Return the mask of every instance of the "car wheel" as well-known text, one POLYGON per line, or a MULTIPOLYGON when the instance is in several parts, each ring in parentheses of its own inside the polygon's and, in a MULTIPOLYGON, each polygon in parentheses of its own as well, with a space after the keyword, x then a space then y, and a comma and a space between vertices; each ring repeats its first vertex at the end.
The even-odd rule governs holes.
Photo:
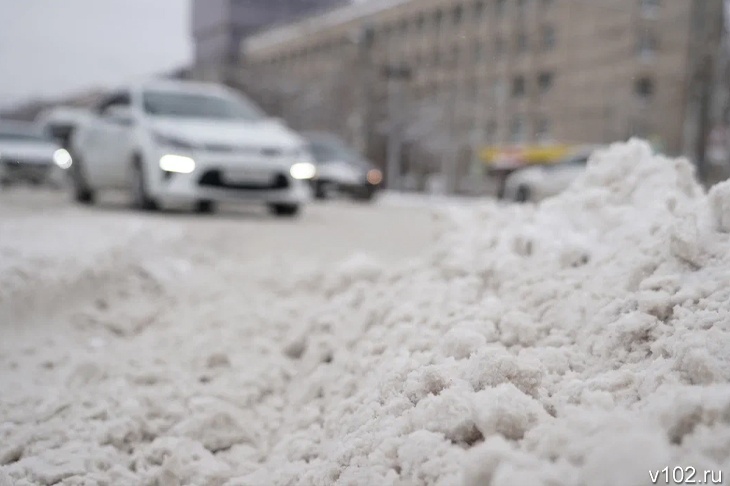
POLYGON ((131 187, 132 203, 135 208, 148 211, 157 209, 157 203, 149 194, 146 179, 143 168, 142 162, 139 158, 135 158, 132 164, 131 171, 131 187))
POLYGON ((273 204, 269 206, 272 213, 277 216, 282 217, 293 217, 297 215, 300 210, 300 206, 297 204, 273 204))
POLYGON ((376 192, 376 188, 372 186, 367 186, 361 191, 357 194, 356 199, 363 202, 369 202, 373 200, 375 196, 376 192))
POLYGON ((94 192, 90 189, 83 173, 83 166, 80 159, 76 158, 73 163, 69 172, 70 176, 74 200, 79 203, 84 204, 91 204, 94 202, 95 196, 94 192))
POLYGON ((531 197, 531 189, 527 186, 522 185, 518 187, 515 198, 516 202, 526 202, 530 201, 531 197))
POLYGON ((206 214, 214 213, 217 208, 215 202, 208 200, 199 200, 195 205, 195 210, 197 213, 206 214))
POLYGON ((321 181, 316 184, 315 194, 315 198, 321 200, 331 199, 335 191, 335 184, 331 182, 321 181))

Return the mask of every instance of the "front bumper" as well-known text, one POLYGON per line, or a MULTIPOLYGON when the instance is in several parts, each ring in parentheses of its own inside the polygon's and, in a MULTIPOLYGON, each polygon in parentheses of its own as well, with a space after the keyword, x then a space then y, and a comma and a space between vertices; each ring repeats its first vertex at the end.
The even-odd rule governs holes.
POLYGON ((195 169, 189 174, 166 172, 159 168, 158 159, 167 152, 161 152, 152 160, 151 169, 154 173, 152 193, 156 198, 166 201, 179 201, 184 202, 202 200, 218 201, 257 202, 283 204, 304 204, 313 197, 307 180, 295 180, 289 173, 291 166, 297 161, 290 158, 275 159, 271 158, 229 155, 188 155, 195 160, 195 169))
POLYGON ((12 160, 0 160, 0 178, 4 182, 41 182, 50 177, 52 171, 55 166, 52 161, 27 161, 10 159, 12 160))

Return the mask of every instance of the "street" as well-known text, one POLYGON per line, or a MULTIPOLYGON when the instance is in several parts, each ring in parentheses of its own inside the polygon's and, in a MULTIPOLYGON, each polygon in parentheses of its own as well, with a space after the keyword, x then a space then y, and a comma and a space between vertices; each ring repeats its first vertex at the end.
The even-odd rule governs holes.
MULTIPOLYGON (((268 355, 301 336, 310 307, 324 303, 322 289, 339 283, 331 277, 347 278, 347 271, 335 273, 344 259, 354 273, 416 257, 432 242, 434 225, 429 208, 341 202, 310 206, 299 219, 277 219, 256 208, 225 207, 216 215, 196 215, 184 212, 139 213, 128 208, 122 199, 90 207, 75 206, 64 192, 21 189, 0 194, 0 317, 3 326, 0 355, 0 465, 11 464, 35 447, 44 447, 38 467, 27 472, 28 480, 47 485, 79 472, 66 462, 71 456, 101 458, 110 453, 96 442, 118 446, 120 452, 142 438, 133 434, 147 434, 136 425, 126 397, 139 399, 155 386, 156 401, 181 405, 201 394, 236 403, 251 403, 278 370, 267 367, 268 355), (42 438, 30 439, 21 424, 38 419, 42 438), (82 433, 58 449, 47 446, 71 429, 82 433), (102 407, 128 416, 106 416, 88 421, 102 407), (137 391, 119 389, 119 379, 128 380, 137 391)), ((212 427, 213 433, 223 433, 223 444, 213 448, 225 449, 242 439, 212 427)), ((130 484, 121 476, 112 484, 130 484)), ((220 412, 214 406, 210 418, 220 412)))
POLYGON ((730 343, 727 276, 730 271, 730 183, 719 184, 706 194, 693 179, 689 162, 654 155, 647 143, 634 141, 596 153, 586 171, 567 191, 538 205, 384 194, 372 206, 338 201, 308 206, 299 219, 274 218, 259 209, 225 207, 216 215, 197 215, 181 211, 146 213, 129 210, 124 200, 103 200, 91 207, 75 206, 62 192, 22 189, 0 194, 0 486, 71 485, 249 486, 282 485, 581 485, 649 484, 650 473, 677 466, 727 472, 730 398, 730 343))

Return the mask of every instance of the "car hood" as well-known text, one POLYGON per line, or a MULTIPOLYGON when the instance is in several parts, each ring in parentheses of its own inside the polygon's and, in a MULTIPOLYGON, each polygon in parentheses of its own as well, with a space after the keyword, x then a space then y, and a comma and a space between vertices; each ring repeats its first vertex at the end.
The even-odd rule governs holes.
POLYGON ((267 120, 251 122, 242 121, 214 120, 162 119, 151 120, 150 125, 152 129, 166 136, 180 138, 197 146, 214 145, 237 147, 274 147, 284 149, 297 149, 303 147, 304 141, 297 134, 278 122, 267 120))
POLYGON ((59 148, 54 142, 32 141, 0 141, 0 159, 8 158, 9 159, 52 159, 54 152, 59 148))

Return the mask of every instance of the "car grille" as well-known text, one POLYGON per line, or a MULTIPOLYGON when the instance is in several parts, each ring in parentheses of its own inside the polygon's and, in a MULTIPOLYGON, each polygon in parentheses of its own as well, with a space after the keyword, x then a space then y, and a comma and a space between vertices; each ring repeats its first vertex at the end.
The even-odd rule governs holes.
POLYGON ((47 158, 19 158, 15 157, 13 158, 3 158, 2 163, 7 167, 12 169, 14 167, 28 167, 26 166, 43 167, 50 166, 53 162, 47 158))
POLYGON ((221 176, 220 170, 208 170, 202 174, 199 180, 199 185, 203 187, 207 187, 228 189, 249 190, 272 190, 285 189, 290 186, 289 180, 284 173, 275 174, 269 183, 240 183, 234 184, 225 182, 221 176))
POLYGON ((47 176, 51 168, 51 164, 46 162, 42 163, 32 163, 26 162, 20 163, 16 163, 12 161, 2 161, 2 171, 0 174, 3 178, 14 180, 28 179, 29 180, 40 180, 47 176))

